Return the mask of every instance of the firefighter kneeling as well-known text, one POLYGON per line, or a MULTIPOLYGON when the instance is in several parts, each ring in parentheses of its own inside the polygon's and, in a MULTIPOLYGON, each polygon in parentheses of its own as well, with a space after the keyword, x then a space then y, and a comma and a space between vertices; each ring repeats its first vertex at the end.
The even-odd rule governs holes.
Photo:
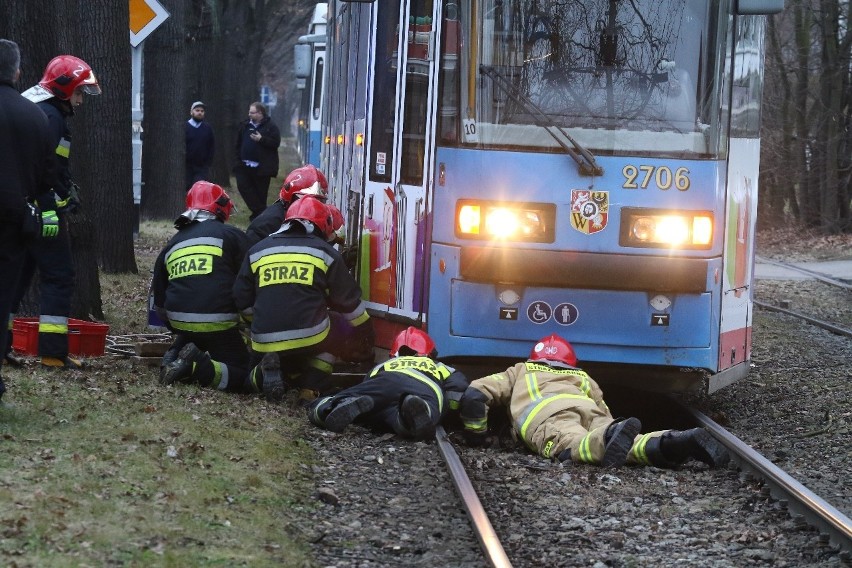
POLYGON ((249 249, 234 286, 234 299, 244 318, 251 321, 252 370, 248 379, 251 388, 273 400, 281 400, 287 385, 324 395, 334 389, 332 377, 333 364, 338 358, 349 362, 373 362, 373 329, 359 287, 340 254, 329 242, 335 238, 335 223, 331 208, 312 196, 306 196, 289 205, 282 227, 249 249))
POLYGON ((570 343, 554 334, 540 340, 532 349, 529 359, 502 372, 475 380, 465 392, 461 405, 461 415, 468 441, 475 444, 484 439, 488 428, 487 417, 490 409, 503 406, 508 410, 515 434, 533 451, 546 458, 616 467, 632 463, 672 468, 694 458, 712 467, 721 467, 728 463, 729 456, 725 448, 703 429, 699 428, 684 431, 664 430, 640 435, 641 423, 635 416, 621 421, 613 418, 603 398, 602 390, 586 372, 576 366, 577 358, 570 343))
POLYGON ((248 246, 248 239, 240 229, 226 224, 234 207, 227 193, 218 185, 205 181, 197 181, 186 195, 187 210, 180 215, 174 224, 178 230, 159 255, 155 263, 152 287, 156 312, 176 335, 171 347, 163 358, 160 374, 161 384, 196 383, 231 392, 244 392, 249 361, 248 352, 239 329, 240 317, 230 292, 248 246))

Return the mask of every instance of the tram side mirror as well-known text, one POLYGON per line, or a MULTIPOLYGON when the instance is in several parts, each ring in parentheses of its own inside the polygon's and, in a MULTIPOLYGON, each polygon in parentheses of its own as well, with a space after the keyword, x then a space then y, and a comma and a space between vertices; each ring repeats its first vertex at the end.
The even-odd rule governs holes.
POLYGON ((312 64, 311 57, 311 45, 307 44, 294 44, 294 73, 297 79, 306 79, 310 77, 312 64))
POLYGON ((736 13, 740 15, 766 15, 779 13, 784 10, 784 0, 737 0, 736 5, 736 13))

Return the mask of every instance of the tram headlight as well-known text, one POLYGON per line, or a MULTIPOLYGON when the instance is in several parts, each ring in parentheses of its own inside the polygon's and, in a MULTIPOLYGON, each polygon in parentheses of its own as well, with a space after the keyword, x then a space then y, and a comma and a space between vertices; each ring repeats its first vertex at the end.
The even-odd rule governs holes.
POLYGON ((628 247, 652 247, 690 249, 708 249, 712 246, 713 232, 713 218, 711 212, 696 212, 656 210, 633 208, 623 208, 619 244, 628 247))
POLYGON ((551 204, 521 203, 496 203, 465 200, 458 202, 456 212, 456 236, 463 238, 533 242, 554 242, 554 233, 555 206, 551 204))

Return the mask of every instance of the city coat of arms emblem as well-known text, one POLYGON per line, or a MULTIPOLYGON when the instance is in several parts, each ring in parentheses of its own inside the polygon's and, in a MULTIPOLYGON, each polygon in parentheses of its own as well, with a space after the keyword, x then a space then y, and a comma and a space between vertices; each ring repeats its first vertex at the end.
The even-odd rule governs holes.
POLYGON ((571 215, 570 219, 572 227, 578 231, 587 234, 593 234, 601 231, 606 227, 608 219, 608 210, 609 204, 608 191, 572 190, 571 195, 571 215))

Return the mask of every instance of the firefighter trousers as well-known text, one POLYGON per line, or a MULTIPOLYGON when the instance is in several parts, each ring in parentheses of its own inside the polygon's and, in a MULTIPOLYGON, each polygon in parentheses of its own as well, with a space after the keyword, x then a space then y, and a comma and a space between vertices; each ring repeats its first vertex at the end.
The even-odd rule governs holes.
MULTIPOLYGON (((59 232, 56 237, 38 239, 27 244, 23 269, 15 294, 9 317, 16 313, 37 270, 39 279, 39 331, 38 350, 41 357, 65 358, 68 354, 68 327, 75 276, 68 223, 66 216, 60 214, 59 232)), ((6 343, 4 353, 8 353, 11 342, 11 333, 6 343)))

